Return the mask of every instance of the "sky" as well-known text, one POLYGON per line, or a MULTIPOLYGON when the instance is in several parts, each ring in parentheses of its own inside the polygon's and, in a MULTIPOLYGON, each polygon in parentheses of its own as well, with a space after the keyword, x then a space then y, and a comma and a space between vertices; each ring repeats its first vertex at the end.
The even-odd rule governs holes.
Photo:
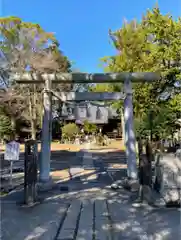
POLYGON ((100 66, 100 58, 115 54, 115 51, 109 40, 108 31, 109 29, 114 30, 120 29, 124 19, 131 20, 135 18, 139 20, 146 11, 147 9, 151 9, 157 2, 163 14, 170 13, 175 18, 181 16, 181 0, 99 0, 0 0, 0 15, 4 17, 7 16, 16 16, 22 18, 23 21, 38 23, 46 32, 53 32, 60 43, 60 48, 69 59, 74 62, 73 67, 74 68, 84 72, 103 72, 103 70, 100 66))

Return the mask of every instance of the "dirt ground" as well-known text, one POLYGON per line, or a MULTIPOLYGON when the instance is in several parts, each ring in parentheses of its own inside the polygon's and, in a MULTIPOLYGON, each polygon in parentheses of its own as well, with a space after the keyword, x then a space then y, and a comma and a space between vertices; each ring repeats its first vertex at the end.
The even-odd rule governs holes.
MULTIPOLYGON (((57 142, 52 142, 51 145, 51 151, 70 150, 68 151, 78 151, 83 148, 83 145, 67 144, 61 144, 57 142)), ((112 140, 110 144, 107 146, 100 146, 94 147, 94 149, 113 149, 124 150, 124 146, 122 141, 120 140, 112 140)), ((5 148, 5 145, 0 144, 0 152, 4 152, 5 148)), ((24 152, 24 144, 21 144, 20 147, 20 151, 23 152, 24 152)), ((41 146, 41 144, 38 144, 38 149, 40 152, 41 146)))
MULTIPOLYGON (((111 152, 116 152, 122 150, 124 150, 123 142, 121 141, 112 140, 110 145, 108 146, 95 146, 89 151, 94 152, 98 152, 102 153, 111 152)), ((57 142, 52 142, 51 147, 51 151, 54 152, 58 151, 65 150, 69 152, 77 152, 81 149, 85 147, 84 145, 63 144, 61 144, 57 142)), ((63 182, 71 179, 71 177, 76 177, 71 175, 68 168, 63 168, 65 169, 60 169, 51 171, 51 173, 50 173, 53 179, 58 180, 63 182)), ((81 176, 89 174, 93 176, 92 177, 94 176, 94 171, 90 170, 82 170, 78 173, 76 173, 77 176, 81 176)), ((125 164, 112 163, 110 167, 110 168, 114 169, 115 168, 124 168, 126 167, 125 164)), ((5 145, 0 145, 0 153, 3 154, 5 149, 5 145)), ((24 144, 20 145, 20 151, 23 152, 24 152, 24 144)), ((22 182, 23 175, 21 174, 22 176, 17 176, 17 179, 20 179, 22 182)), ((41 147, 40 143, 39 145, 38 143, 38 149, 40 152, 41 147)), ((68 162, 68 157, 67 160, 68 162)))

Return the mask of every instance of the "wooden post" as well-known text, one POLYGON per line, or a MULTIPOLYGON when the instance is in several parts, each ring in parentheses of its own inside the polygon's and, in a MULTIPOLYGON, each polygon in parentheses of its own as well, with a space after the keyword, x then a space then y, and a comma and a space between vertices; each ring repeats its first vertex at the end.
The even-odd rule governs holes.
POLYGON ((50 78, 47 77, 45 83, 45 88, 43 98, 43 106, 44 110, 43 119, 42 129, 41 144, 41 150, 40 169, 40 182, 48 182, 50 179, 50 168, 51 148, 51 142, 52 122, 52 93, 50 92, 51 86, 51 82, 50 78))
POLYGON ((126 147, 127 167, 127 172, 128 178, 133 179, 137 179, 137 173, 136 158, 135 137, 133 125, 133 110, 132 95, 132 91, 131 82, 129 76, 128 76, 124 83, 124 90, 126 94, 126 96, 124 102, 124 112, 125 132, 125 143, 126 147))
POLYGON ((142 140, 140 137, 138 140, 138 149, 139 163, 139 181, 140 185, 143 185, 143 168, 142 170, 143 166, 143 145, 142 140))
POLYGON ((36 188, 37 180, 37 144, 35 140, 31 140, 25 143, 25 163, 24 161, 25 166, 24 183, 24 204, 29 205, 33 204, 36 202, 37 198, 37 186, 36 188))
POLYGON ((146 173, 145 171, 146 175, 145 184, 151 187, 152 183, 152 166, 153 156, 152 149, 152 145, 150 141, 147 141, 146 144, 146 156, 147 162, 145 167, 146 169, 145 168, 146 173))
POLYGON ((154 201, 152 193, 152 185, 151 187, 152 181, 152 170, 151 166, 152 156, 152 152, 151 145, 149 141, 144 142, 144 146, 143 143, 143 142, 140 138, 138 142, 139 154, 139 185, 140 183, 138 199, 142 201, 145 200, 149 203, 153 205, 154 201), (145 152, 143 149, 145 146, 145 152))
POLYGON ((151 170, 152 163, 151 165, 153 156, 152 153, 151 144, 147 139, 145 143, 144 142, 144 146, 143 145, 143 141, 140 139, 138 143, 139 153, 139 175, 140 185, 144 185, 151 186, 152 180, 152 168, 151 170), (145 148, 145 151, 143 151, 143 147, 146 147, 145 148))
POLYGON ((138 141, 138 148, 139 164, 139 184, 140 184, 138 196, 139 200, 141 200, 142 202, 143 198, 143 192, 144 176, 144 165, 143 150, 143 143, 141 138, 139 138, 138 141))

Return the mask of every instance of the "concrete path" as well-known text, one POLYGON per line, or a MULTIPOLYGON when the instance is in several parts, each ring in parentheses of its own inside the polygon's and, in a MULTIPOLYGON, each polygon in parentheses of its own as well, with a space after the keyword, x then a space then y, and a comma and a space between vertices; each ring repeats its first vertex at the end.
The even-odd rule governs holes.
MULTIPOLYGON (((4 240, 92 240, 120 240, 124 239, 137 240, 164 240, 181 239, 181 227, 180 223, 181 217, 181 212, 177 209, 154 209, 145 204, 140 206, 130 201, 131 193, 121 189, 118 191, 112 191, 110 188, 110 178, 107 172, 112 160, 105 153, 101 154, 83 154, 84 157, 78 162, 72 162, 72 171, 77 171, 81 169, 85 171, 89 171, 89 174, 84 174, 78 179, 72 179, 66 183, 69 187, 69 192, 61 192, 59 188, 53 190, 46 193, 42 193, 43 202, 32 208, 23 208, 16 204, 17 200, 22 198, 22 193, 15 192, 1 199, 1 239, 4 240), (91 176, 96 178, 90 179, 91 176)), ((112 163, 120 160, 115 153, 112 163)))
POLYGON ((61 194, 57 192, 51 193, 45 199, 43 203, 33 208, 21 208, 12 201, 2 201, 1 210, 1 239, 4 240, 54 240, 98 240, 115 240, 126 239, 139 240, 181 239, 180 230, 180 211, 177 209, 154 209, 145 205, 141 206, 130 203, 130 196, 126 191, 122 190, 118 192, 113 192, 108 187, 100 188, 90 187, 89 189, 69 191, 69 193, 61 194))

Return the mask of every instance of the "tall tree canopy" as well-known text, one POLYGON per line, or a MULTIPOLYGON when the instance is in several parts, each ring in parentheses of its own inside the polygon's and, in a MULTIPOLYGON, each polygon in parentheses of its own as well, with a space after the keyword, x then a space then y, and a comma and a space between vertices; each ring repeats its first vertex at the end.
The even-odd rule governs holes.
MULTIPOLYGON (((163 109, 163 104, 167 104, 165 100, 173 102, 177 97, 175 95, 179 94, 180 90, 177 80, 181 79, 181 19, 174 20, 171 15, 162 15, 158 7, 156 7, 151 10, 147 11, 140 22, 134 20, 129 23, 125 21, 122 27, 115 32, 109 31, 109 34, 112 42, 117 51, 117 55, 101 58, 105 66, 105 71, 112 72, 156 72, 161 73, 162 77, 158 82, 154 82, 151 84, 133 84, 134 92, 133 96, 134 102, 134 113, 139 123, 140 122, 150 115, 151 110, 153 113, 152 118, 158 114, 161 108, 163 109)), ((123 86, 120 84, 114 84, 114 90, 120 90, 123 86)), ((116 108, 121 108, 122 104, 121 102, 115 102, 116 108)), ((172 115, 172 118, 176 117, 179 115, 172 115)), ((109 87, 112 91, 113 84, 109 87)), ((95 91, 100 86, 96 86, 95 91)))
MULTIPOLYGON (((17 17, 6 17, 4 18, 0 18, 0 32, 1 36, 0 45, 0 53, 1 59, 0 74, 1 80, 6 84, 6 91, 0 95, 1 107, 3 104, 3 112, 8 113, 14 126, 17 118, 21 116, 29 122, 31 123, 32 133, 32 137, 35 138, 37 128, 40 124, 42 113, 42 100, 41 102, 43 86, 41 85, 17 85, 12 82, 9 73, 13 72, 17 72, 21 73, 27 71, 39 73, 47 72, 49 73, 58 71, 65 72, 71 72, 71 63, 66 56, 64 56, 56 39, 53 33, 49 33, 42 29, 40 25, 29 22, 25 22, 21 19, 17 17), (21 101, 17 102, 20 104, 14 104, 14 99, 19 96, 21 96, 21 101), (7 100, 7 96, 10 96, 13 91, 12 97, 7 100), (17 114, 19 109, 21 109, 21 114, 17 114), (14 107, 8 109, 9 104, 14 107)), ((65 86, 59 84, 58 89, 60 90, 65 89, 65 86)))

